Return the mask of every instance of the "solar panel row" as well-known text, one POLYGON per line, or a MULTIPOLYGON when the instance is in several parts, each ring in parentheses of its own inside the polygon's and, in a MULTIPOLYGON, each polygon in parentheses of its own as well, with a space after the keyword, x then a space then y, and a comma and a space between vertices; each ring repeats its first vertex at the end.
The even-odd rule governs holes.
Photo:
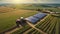
POLYGON ((28 21, 34 24, 35 23, 41 19, 48 14, 44 13, 39 13, 37 14, 36 14, 25 19, 28 21))

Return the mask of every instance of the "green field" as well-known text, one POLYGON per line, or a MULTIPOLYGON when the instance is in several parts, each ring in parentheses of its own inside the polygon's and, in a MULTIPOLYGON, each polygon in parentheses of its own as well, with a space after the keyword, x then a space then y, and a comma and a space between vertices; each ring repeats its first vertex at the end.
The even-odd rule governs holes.
MULTIPOLYGON (((16 10, 14 11, 3 13, 0 14, 0 32, 6 31, 7 30, 15 26, 16 26, 15 22, 17 18, 21 17, 22 16, 25 18, 35 14, 38 13, 36 11, 26 10, 16 10)), ((7 10, 7 9, 6 8, 6 10, 7 10)))
POLYGON ((11 7, 19 9, 23 9, 28 10, 26 9, 31 10, 37 10, 38 9, 43 10, 44 9, 51 10, 51 12, 60 12, 60 8, 56 7, 47 7, 39 5, 36 6, 32 4, 20 4, 22 5, 17 4, 17 5, 11 7))
MULTIPOLYGON (((25 18, 33 15, 39 12, 36 11, 37 8, 38 10, 38 8, 42 10, 43 9, 53 10, 51 11, 54 12, 60 12, 60 9, 52 7, 53 8, 40 6, 26 5, 14 5, 12 6, 4 7, 0 7, 0 33, 10 29, 14 27, 15 25, 16 27, 16 22, 15 24, 16 19, 22 16, 25 18)), ((58 16, 50 14, 48 14, 42 21, 36 22, 38 23, 40 23, 35 26, 35 27, 39 29, 48 34, 60 34, 60 24, 59 26, 60 23, 60 14, 56 14, 59 15, 59 16, 58 16)), ((23 28, 20 28, 20 29, 16 31, 11 33, 12 34, 22 34, 26 32, 28 32, 25 34, 40 34, 42 33, 37 30, 31 27, 27 24, 28 25, 23 26, 23 28)))
MULTIPOLYGON (((41 29, 43 32, 46 32, 47 34, 60 34, 60 25, 59 24, 60 24, 60 17, 52 16, 52 15, 48 15, 47 17, 45 17, 45 19, 42 21, 39 22, 39 24, 36 25, 35 27, 37 27, 38 29, 41 29)), ((28 26, 28 27, 26 27, 24 29, 21 29, 14 32, 12 34, 22 34, 22 33, 25 33, 26 31, 28 31, 27 34, 42 34, 38 31, 35 29, 28 26), (28 31, 29 29, 30 31, 28 31), (30 29, 31 29, 31 30, 30 29)))

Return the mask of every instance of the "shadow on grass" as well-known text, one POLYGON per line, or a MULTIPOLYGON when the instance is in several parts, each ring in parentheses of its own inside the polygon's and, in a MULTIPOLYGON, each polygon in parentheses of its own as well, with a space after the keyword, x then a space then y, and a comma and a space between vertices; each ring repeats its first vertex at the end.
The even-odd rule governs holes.
POLYGON ((4 33, 12 30, 18 27, 16 26, 12 27, 12 28, 2 32, 0 34, 6 34, 4 33))

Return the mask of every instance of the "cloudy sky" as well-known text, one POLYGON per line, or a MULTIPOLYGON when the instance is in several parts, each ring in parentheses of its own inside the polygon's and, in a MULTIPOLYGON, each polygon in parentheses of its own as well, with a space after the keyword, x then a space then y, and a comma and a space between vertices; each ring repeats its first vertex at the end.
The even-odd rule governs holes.
POLYGON ((60 3, 60 0, 0 0, 0 3, 60 3))

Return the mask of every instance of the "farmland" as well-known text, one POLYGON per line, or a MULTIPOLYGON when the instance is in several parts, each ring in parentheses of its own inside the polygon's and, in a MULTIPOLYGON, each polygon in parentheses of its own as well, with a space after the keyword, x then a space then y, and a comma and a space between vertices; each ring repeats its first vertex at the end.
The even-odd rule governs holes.
MULTIPOLYGON (((14 27, 14 26, 16 26, 16 23, 15 22, 17 18, 19 18, 20 17, 23 16, 24 18, 32 16, 39 12, 38 11, 36 11, 36 9, 41 9, 42 10, 42 9, 52 10, 51 12, 60 12, 60 9, 59 8, 55 8, 55 7, 44 7, 44 6, 41 6, 39 5, 39 6, 36 6, 31 4, 29 5, 30 4, 26 5, 24 4, 24 5, 13 5, 13 6, 6 6, 6 7, 2 6, 0 7, 0 33, 10 29, 14 27)), ((21 28, 19 28, 19 30, 17 30, 11 33, 11 34, 42 34, 41 31, 48 34, 60 34, 60 25, 59 24, 60 24, 60 14, 52 15, 52 14, 47 14, 47 16, 42 19, 43 19, 37 22, 36 24, 33 25, 34 27, 31 27, 29 24, 27 24, 21 28), (56 15, 59 15, 59 16, 56 16, 56 15), (35 27, 35 28, 34 28, 35 27)), ((32 23, 31 24, 32 24, 32 23)))
MULTIPOLYGON (((33 15, 37 13, 36 11, 35 12, 30 10, 18 10, 16 9, 15 11, 14 9, 11 10, 12 9, 8 10, 7 8, 3 8, 2 11, 4 11, 4 13, 0 13, 0 32, 3 32, 3 31, 7 30, 17 25, 15 24, 15 22, 17 18, 21 17, 22 15, 23 17, 27 17, 33 15), (9 11, 9 12, 6 12, 6 11, 9 11), (7 10, 5 11, 5 10, 7 10), (5 10, 4 9, 5 9, 5 10), (13 10, 13 11, 12 11, 13 10)), ((1 11, 1 10, 0 11, 1 11)))
MULTIPOLYGON (((59 28, 60 28, 59 24, 60 20, 60 17, 56 17, 51 15, 48 15, 44 20, 39 22, 39 24, 38 24, 34 27, 38 27, 37 28, 42 30, 42 31, 47 33, 48 34, 59 34, 60 33, 59 28)), ((22 34, 23 31, 24 34, 27 30, 28 32, 25 34, 42 34, 40 32, 33 28, 27 28, 29 29, 24 29, 24 32, 22 28, 22 30, 21 29, 11 34, 22 34)))

